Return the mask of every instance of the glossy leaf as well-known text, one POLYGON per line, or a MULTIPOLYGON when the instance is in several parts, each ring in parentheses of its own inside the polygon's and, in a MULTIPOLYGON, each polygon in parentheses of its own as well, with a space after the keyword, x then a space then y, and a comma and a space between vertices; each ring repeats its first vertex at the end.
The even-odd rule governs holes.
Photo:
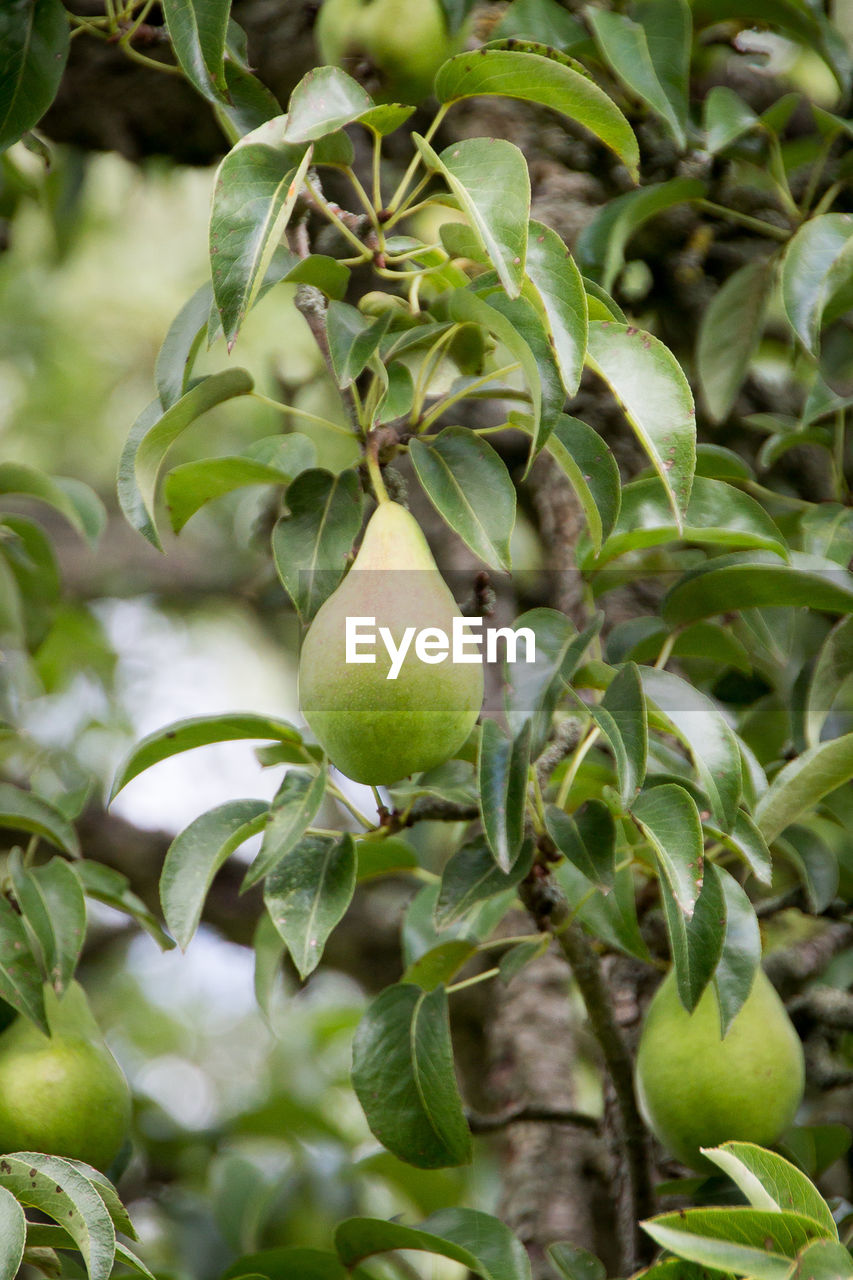
POLYGON ((414 134, 414 140, 427 165, 443 177, 479 239, 507 294, 511 297, 519 296, 525 271, 530 207, 530 180, 525 158, 516 146, 501 138, 470 138, 456 141, 438 155, 422 138, 414 134))
MULTIPOLYGON (((533 355, 537 367, 541 397, 539 425, 532 433, 533 441, 528 463, 528 471, 534 457, 546 442, 564 408, 566 395, 554 350, 544 319, 533 304, 525 297, 511 299, 498 291, 489 298, 492 311, 498 311, 509 321, 515 331, 523 340, 533 355)), ((509 419, 514 422, 517 415, 511 412, 509 419)))
POLYGON ((283 939, 303 981, 319 964, 327 938, 345 914, 354 893, 356 881, 356 861, 354 841, 348 833, 337 839, 325 836, 306 836, 279 861, 267 875, 264 893, 265 904, 276 928, 283 939))
POLYGON ((663 620, 678 625, 695 620, 745 609, 777 606, 788 607, 804 606, 829 613, 853 613, 853 579, 832 562, 794 552, 790 553, 788 565, 768 553, 757 551, 718 557, 685 574, 667 593, 661 605, 663 620))
POLYGON ((227 802, 201 815, 176 836, 170 845, 165 858, 160 879, 160 897, 166 922, 179 945, 185 950, 198 927, 206 897, 215 876, 230 855, 248 839, 262 830, 267 820, 268 804, 259 800, 237 800, 227 802))
POLYGON ((117 773, 110 796, 111 801, 136 776, 156 763, 187 750, 220 742, 247 739, 257 739, 298 744, 302 741, 297 729, 285 721, 250 713, 234 713, 193 718, 176 722, 154 732, 141 740, 134 748, 117 773))
POLYGON ((84 1261, 90 1280, 110 1280, 116 1248, 115 1230, 107 1208, 91 1181, 69 1162, 54 1156, 27 1152, 7 1155, 0 1162, 0 1186, 12 1193, 21 1204, 39 1210, 62 1225, 72 1238, 84 1261))
POLYGON ((761 939, 758 921, 752 904, 738 881, 723 868, 707 862, 704 876, 711 875, 719 881, 724 901, 725 929, 720 957, 714 973, 714 981, 720 1012, 721 1032, 724 1036, 748 997, 761 961, 761 939))
MULTIPOLYGON (((476 943, 462 938, 452 938, 435 946, 410 964, 403 973, 401 982, 416 985, 425 991, 432 991, 441 985, 448 983, 477 951, 476 943)), ((493 859, 487 851, 492 870, 495 871, 493 859)))
POLYGON ((24 790, 6 782, 0 782, 0 827, 27 832, 46 840, 65 853, 74 857, 79 856, 79 841, 73 827, 66 820, 58 809, 32 792, 24 790))
POLYGON ((270 461, 239 455, 201 460, 180 465, 169 471, 164 483, 164 498, 173 530, 178 533, 193 515, 209 502, 245 486, 258 485, 287 485, 302 471, 311 467, 315 463, 316 451, 311 439, 298 433, 277 438, 278 448, 274 454, 270 451, 270 461))
POLYGON ((776 271, 776 258, 771 257, 764 260, 747 263, 728 278, 704 310, 699 329, 697 348, 697 373, 704 400, 712 421, 719 422, 726 418, 731 410, 763 333, 764 320, 776 271))
POLYGON ((531 727, 528 721, 516 738, 506 737, 496 721, 486 719, 482 726, 478 760, 478 790, 481 818, 488 845, 499 868, 507 874, 512 868, 522 845, 530 759, 531 727))
POLYGON ((55 856, 48 863, 26 870, 18 863, 10 862, 15 893, 20 909, 36 940, 42 957, 46 979, 60 996, 73 978, 86 936, 86 905, 81 883, 68 863, 55 856))
POLYGON ((599 800, 591 799, 575 814, 571 815, 554 805, 548 805, 545 815, 546 828, 557 849, 598 888, 607 893, 614 883, 616 863, 615 856, 616 825, 610 810, 599 800))
POLYGON ((557 233, 540 222, 530 221, 527 245, 526 273, 545 313, 547 327, 565 391, 569 395, 574 395, 579 387, 586 347, 588 312, 586 297, 582 278, 568 248, 557 233))
POLYGON ((707 188, 705 183, 697 179, 674 178, 662 183, 651 184, 615 197, 607 202, 583 228, 578 238, 575 251, 578 262, 585 274, 600 282, 605 290, 611 290, 625 262, 625 250, 633 235, 650 219, 672 207, 704 196, 707 188))
POLYGON ((23 1257, 26 1242, 27 1226, 23 1210, 11 1192, 0 1185, 0 1280, 15 1280, 23 1257))
POLYGON ((206 377, 197 383, 167 410, 163 411, 159 399, 151 402, 136 420, 121 455, 117 483, 119 503, 129 523, 157 549, 162 550, 153 510, 157 481, 162 463, 170 447, 188 426, 206 412, 229 399, 248 394, 254 385, 251 376, 244 370, 232 369, 206 377))
MULTIPOLYGON (((430 993, 408 983, 387 987, 368 1008, 357 1029, 353 1049, 352 1082, 372 1132, 385 1147, 403 1161, 424 1168, 439 1168, 467 1163, 471 1157, 471 1138, 463 1113, 454 1071, 446 993, 441 987, 430 993)), ((343 1257, 347 1265, 359 1260, 348 1253, 343 1257)))
POLYGON ((449 103, 473 96, 502 96, 536 102, 568 116, 590 130, 623 161, 632 177, 636 180, 639 157, 637 142, 630 125, 612 101, 591 79, 581 65, 543 45, 516 42, 512 49, 495 46, 460 54, 444 64, 436 76, 435 93, 441 103, 449 103))
POLYGON ((498 453, 483 439, 464 427, 451 426, 444 429, 429 446, 414 438, 410 443, 410 455, 417 477, 430 501, 441 516, 479 557, 492 567, 508 569, 510 565, 510 540, 515 521, 516 493, 505 464, 498 453))
POLYGON ((732 89, 724 85, 715 85, 710 90, 703 101, 703 126, 705 133, 705 146, 708 152, 713 155, 722 150, 757 124, 759 118, 749 105, 732 89))
POLYGON ((671 782, 645 790, 636 800, 631 812, 654 849, 661 870, 680 909, 689 918, 692 914, 702 885, 703 842, 699 817, 695 802, 684 788, 671 782))
POLYGON ((461 1207, 440 1210, 415 1229, 395 1221, 361 1218, 345 1220, 336 1230, 335 1242, 341 1260, 349 1268, 371 1256, 398 1250, 424 1251, 451 1259, 485 1280, 530 1280, 530 1264, 522 1244, 502 1222, 478 1210, 461 1207))
POLYGON ((806 1175, 782 1156, 751 1143, 739 1142, 728 1142, 720 1146, 707 1150, 707 1157, 731 1178, 753 1208, 780 1212, 793 1211, 812 1219, 822 1227, 829 1238, 838 1239, 837 1226, 826 1202, 806 1175))
POLYGON ((217 173, 210 224, 210 253, 214 296, 229 349, 233 346, 242 323, 256 298, 291 215, 311 161, 310 149, 301 154, 292 148, 278 149, 261 144, 247 143, 234 148, 223 160, 217 173))
POLYGON ((357 308, 340 301, 331 301, 326 312, 326 329, 332 366, 337 384, 341 388, 347 388, 362 373, 377 350, 389 326, 391 313, 387 310, 370 323, 357 308))
POLYGON ((829 634, 821 647, 810 679, 804 716, 805 737, 810 748, 817 746, 827 717, 838 694, 853 674, 853 616, 840 621, 829 634))
POLYGON ((374 107, 373 100, 359 84, 338 67, 321 66, 307 73, 292 92, 283 138, 290 143, 304 143, 316 140, 357 120, 374 107))
POLYGON ((713 866, 706 866, 700 892, 691 915, 687 917, 674 897, 669 882, 662 877, 660 883, 661 902, 674 966, 678 995, 683 1006, 689 1013, 694 1009, 713 975, 722 955, 724 936, 720 926, 725 917, 725 908, 721 883, 713 866))
POLYGON ((590 707, 590 712, 611 745, 616 763, 622 801, 626 809, 630 807, 645 778, 648 743, 648 729, 644 693, 636 664, 627 663, 610 683, 601 704, 590 707))
MULTIPOLYGON (((587 11, 587 17, 601 54, 619 79, 662 119, 680 149, 686 145, 685 127, 687 122, 686 98, 673 102, 659 76, 651 54, 645 30, 641 24, 632 20, 625 15, 590 7, 587 11)), ((689 48, 689 24, 687 44, 689 48)))
POLYGON ((352 545, 361 526, 362 496, 356 473, 352 470, 333 475, 325 470, 311 469, 300 474, 287 490, 288 515, 277 522, 272 534, 272 549, 278 575, 304 621, 308 622, 342 579, 352 545))
POLYGON ((7 0, 0 12, 0 152, 4 151, 35 125, 53 101, 65 68, 70 44, 70 32, 67 14, 61 0, 7 0))
POLYGON ((619 472, 613 453, 598 432, 580 420, 561 413, 546 443, 546 449, 566 474, 583 509, 591 542, 596 553, 601 549, 602 542, 612 531, 620 510, 621 492, 619 472))
POLYGON ((681 526, 689 500, 695 464, 695 414, 691 392, 685 377, 671 352, 657 339, 641 330, 609 322, 590 322, 587 364, 607 383, 665 486, 677 525, 681 526))
POLYGON ((793 330, 808 351, 817 354, 823 313, 835 292, 846 284, 853 269, 853 215, 846 213, 827 213, 806 221, 798 230, 789 243, 782 261, 781 281, 782 297, 785 312, 793 330))
POLYGON ((531 756, 538 757, 550 731, 552 716, 587 648, 601 629, 603 614, 598 614, 585 630, 579 634, 565 614, 547 608, 537 608, 522 614, 513 624, 515 629, 529 628, 535 636, 536 663, 518 662, 507 664, 505 676, 507 684, 506 702, 508 722, 513 733, 519 733, 528 719, 532 723, 531 756))
POLYGON ((623 489, 619 517, 594 566, 598 567, 627 552, 658 545, 667 545, 677 540, 724 547, 746 547, 772 551, 787 559, 787 549, 778 527, 755 499, 724 481, 695 477, 681 532, 676 525, 665 488, 657 476, 629 483, 623 489))
POLYGON ((230 9, 230 0, 163 0, 163 14, 175 55, 187 79, 205 97, 216 102, 226 91, 224 56, 230 9))
POLYGON ((480 836, 457 849, 444 867, 435 910, 435 920, 439 929, 458 919, 473 907, 485 900, 515 887, 530 870, 534 850, 532 842, 528 841, 515 859, 510 871, 506 872, 496 865, 494 856, 488 843, 480 836))
POLYGON ((765 839, 750 817, 742 811, 738 811, 731 832, 725 832, 715 827, 709 822, 704 823, 706 831, 741 856, 760 883, 770 885, 772 877, 772 866, 770 854, 765 839))
POLYGON ((687 1209, 659 1216, 641 1224, 658 1244, 681 1257, 718 1270, 747 1274, 754 1280, 788 1280, 792 1262, 798 1251, 820 1235, 820 1228, 812 1219, 790 1212, 780 1213, 743 1207, 687 1209))
POLYGON ((270 872, 276 865, 297 843, 316 814, 325 794, 327 774, 325 764, 315 776, 296 771, 287 773, 271 806, 261 848, 243 879, 241 891, 245 891, 270 872))

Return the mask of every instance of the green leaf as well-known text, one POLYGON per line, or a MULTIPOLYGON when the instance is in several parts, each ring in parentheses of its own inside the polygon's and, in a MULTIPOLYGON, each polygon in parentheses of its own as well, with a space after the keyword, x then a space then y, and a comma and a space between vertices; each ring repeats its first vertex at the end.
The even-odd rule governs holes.
POLYGON ((668 783, 645 790, 635 802, 631 813, 654 849, 660 868, 681 911, 688 917, 693 914, 702 883, 703 841, 699 816, 694 800, 684 788, 674 783, 668 783))
POLYGON ((668 544, 679 539, 687 542, 727 547, 746 547, 772 551, 787 559, 787 549, 778 527, 755 499, 724 481, 703 478, 696 476, 681 531, 676 526, 666 491, 658 476, 632 482, 623 487, 619 518, 595 562, 588 556, 580 558, 582 567, 600 567, 620 555, 643 548, 668 544))
POLYGON ((410 457, 419 481, 438 514, 454 529, 475 554, 492 567, 510 569, 510 540, 515 521, 516 493, 505 464, 497 452, 483 439, 464 427, 451 426, 443 429, 431 444, 427 445, 415 438, 409 444, 410 457))
POLYGON ((721 959, 724 940, 721 924, 725 919, 725 908, 721 883, 713 864, 706 864, 700 893, 689 919, 674 898, 669 882, 662 877, 660 883, 661 901, 672 955, 679 998, 685 1009, 692 1013, 721 959))
POLYGON ((93 545, 103 524, 103 506, 89 488, 77 482, 48 476, 43 472, 25 464, 6 462, 0 464, 0 494, 19 494, 38 499, 46 503, 62 514, 77 531, 93 545), (83 491, 83 501, 96 504, 94 511, 94 522, 80 505, 81 497, 79 490, 83 491), (74 488, 68 488, 69 482, 74 488))
MULTIPOLYGON (((231 1264, 223 1274, 221 1280, 239 1280, 243 1277, 263 1278, 263 1280, 350 1280, 338 1258, 329 1252, 299 1247, 281 1247, 243 1256, 231 1264)), ((363 1272, 357 1271, 352 1275, 352 1280, 367 1280, 363 1272)))
MULTIPOLYGON (((583 509, 591 541, 596 554, 600 551, 603 539, 609 536, 619 515, 621 496, 620 476, 614 455, 597 431, 580 420, 561 413, 557 419, 545 447, 567 476, 583 509)), ((521 425, 516 417, 513 425, 521 425)))
POLYGON ((587 339, 588 307, 582 278, 568 248, 557 233, 540 222, 530 221, 527 245, 526 274, 545 314, 547 331, 552 344, 564 389, 569 396, 577 392, 582 372, 587 339))
POLYGON ((719 1270, 750 1275, 751 1280, 787 1280, 791 1269, 791 1261, 799 1250, 821 1234, 818 1224, 802 1215, 758 1210, 744 1207, 685 1209, 656 1217, 641 1224, 646 1232, 661 1246, 683 1258, 719 1270))
POLYGON ((506 873, 510 872, 522 846, 530 757, 531 725, 528 721, 515 738, 507 738, 496 721, 488 719, 482 724, 478 761, 478 792, 481 818, 488 845, 499 868, 506 873))
POLYGON ((305 143, 319 139, 358 120, 374 108, 373 100, 359 84, 340 69, 332 66, 321 66, 307 73, 292 92, 283 139, 290 143, 305 143))
POLYGON ((598 614, 583 632, 579 633, 565 614, 547 608, 537 608, 522 614, 513 625, 517 632, 526 628, 534 632, 536 663, 518 662, 510 663, 505 667, 507 717, 512 733, 519 734, 527 720, 532 722, 531 755, 534 760, 540 754, 550 732, 552 716, 557 704, 567 691, 568 683, 577 668, 586 649, 601 629, 604 614, 598 614))
POLYGON ((710 90, 703 101, 703 126, 705 134, 705 149, 712 155, 724 149, 743 134, 758 124, 759 118, 749 105, 733 90, 727 86, 715 85, 710 90))
POLYGON ((85 939, 86 929, 86 904, 80 881, 68 863, 57 856, 47 863, 28 870, 23 870, 19 859, 10 863, 15 894, 20 908, 35 937, 43 960, 46 978, 60 996, 73 978, 85 939))
POLYGON ((230 855, 248 839, 263 830, 267 819, 268 805, 261 800, 237 800, 227 802, 201 815, 174 838, 167 851, 160 878, 160 897, 166 922, 181 948, 186 949, 198 926, 206 897, 215 876, 230 855))
POLYGON ((134 748, 117 773, 110 796, 110 801, 136 776, 156 763, 187 750, 224 741, 254 739, 299 744, 302 738, 296 729, 287 722, 251 713, 234 713, 193 718, 176 722, 154 732, 141 740, 134 748))
POLYGON ((789 1273, 789 1280, 848 1280, 853 1274, 853 1260, 848 1249, 839 1243, 831 1241, 818 1241, 808 1246, 800 1253, 796 1264, 789 1273))
POLYGON ((377 350, 390 324, 391 313, 387 310, 370 323, 355 306, 339 301, 331 301, 326 312, 326 330, 331 361, 337 385, 341 388, 347 388, 362 373, 377 350))
POLYGON ((655 337, 631 326, 595 321, 589 325, 587 364, 607 383, 663 482, 679 529, 689 501, 695 464, 695 414, 691 392, 683 372, 671 352, 655 337))
POLYGON ((721 1146, 706 1150, 707 1157, 731 1178, 753 1208, 780 1212, 793 1211, 813 1220, 821 1226, 830 1239, 838 1240, 838 1229, 830 1209, 816 1188, 804 1174, 786 1159, 755 1144, 742 1142, 727 1142, 721 1146))
POLYGON ((693 36, 690 0, 639 0, 633 12, 644 31, 654 72, 663 89, 681 128, 687 133, 689 129, 689 81, 693 36))
POLYGON ((514 37, 539 42, 565 52, 574 46, 588 41, 587 33, 580 22, 552 0, 513 0, 493 30, 494 37, 503 39, 514 37))
POLYGON ((284 940, 300 976, 303 980, 318 966, 327 939, 346 912, 354 893, 356 881, 356 861, 354 840, 348 833, 338 839, 322 836, 305 836, 267 875, 264 893, 265 904, 276 928, 284 940))
POLYGON ((659 213, 679 204, 702 198, 707 190, 706 184, 698 179, 676 178, 662 183, 653 184, 628 192, 609 200, 583 228, 576 243, 575 252, 579 265, 586 275, 601 283, 605 290, 611 290, 625 262, 625 250, 633 235, 648 221, 659 213))
POLYGON ((402 873, 412 870, 419 865, 417 857, 410 844, 398 837, 385 837, 380 839, 367 838, 356 842, 357 865, 357 879, 359 883, 381 876, 402 873))
POLYGON ((501 96, 536 102, 568 116, 592 132, 622 160, 635 182, 638 175, 639 152, 636 139, 628 122, 606 93, 595 84, 581 65, 544 45, 526 43, 522 46, 517 43, 511 50, 497 45, 461 54, 451 59, 440 68, 435 81, 435 93, 440 103, 449 103, 473 96, 501 96))
POLYGON ((808 351, 816 355, 819 349, 821 323, 825 309, 835 293, 848 283, 853 265, 853 214, 827 213, 810 219, 801 226, 789 242, 782 261, 781 284, 784 309, 793 330, 808 351))
POLYGON ((668 624, 677 625, 720 614, 726 614, 743 609, 778 606, 785 607, 805 607, 831 613, 853 613, 853 579, 832 562, 791 551, 787 565, 771 554, 757 551, 718 557, 685 574, 668 592, 661 605, 662 616, 668 624))
POLYGON ((242 881, 241 891, 246 891, 271 871, 283 857, 293 849, 318 811, 324 795, 327 781, 327 772, 325 764, 315 776, 295 771, 288 771, 271 806, 261 848, 242 881))
POLYGON ((278 521, 272 534, 272 549, 278 575, 303 620, 308 622, 342 579, 353 542, 360 529, 362 516, 362 496, 357 474, 351 469, 336 476, 325 470, 311 469, 300 474, 288 488, 286 498, 289 514, 278 521))
POLYGON ((451 1259, 485 1280, 530 1280, 530 1265, 524 1246, 502 1222, 482 1212, 466 1208, 440 1209, 416 1229, 397 1222, 366 1218, 349 1219, 340 1224, 335 1233, 335 1244, 344 1265, 349 1268, 368 1257, 398 1250, 412 1250, 431 1253, 451 1259))
POLYGON ((610 810, 599 800, 589 799, 577 814, 569 815, 555 805, 548 805, 545 815, 546 828, 557 849, 594 884, 606 894, 614 884, 616 868, 615 855, 616 825, 610 810))
POLYGON ((63 74, 69 51, 70 35, 68 16, 61 0, 7 0, 0 12, 0 152, 4 151, 37 123, 53 101, 63 74))
POLYGON ((311 161, 310 147, 303 155, 291 148, 279 149, 257 143, 241 143, 225 157, 217 171, 210 225, 210 249, 213 290, 230 352, 243 321, 254 303, 293 210, 311 161))
POLYGON ((808 749, 788 764, 776 775, 768 789, 759 800, 755 810, 755 820, 766 840, 771 842, 802 815, 809 812, 823 797, 853 777, 853 732, 808 749))
POLYGON ((231 4, 229 0, 162 0, 163 14, 177 60, 186 77, 202 96, 215 102, 226 93, 224 58, 226 38, 231 4))
MULTIPOLYGON (((441 987, 430 993, 410 984, 399 984, 386 988, 369 1006, 357 1029, 353 1049, 352 1082, 372 1132, 380 1142, 403 1161, 426 1169, 466 1164, 471 1158, 471 1139, 463 1113, 454 1071, 446 992, 441 987)), ((346 1264, 361 1260, 342 1255, 346 1264)))
POLYGON ((416 133, 413 138, 425 163, 444 178, 478 237, 508 296, 515 299, 520 293, 525 272, 530 208, 530 181, 525 157, 515 145, 501 138, 473 138, 456 141, 439 155, 416 133))
POLYGON ((181 308, 170 327, 158 353, 155 365, 155 381, 162 408, 166 410, 178 401, 187 390, 196 357, 202 345, 213 301, 212 282, 206 281, 181 308))
MULTIPOLYGON (((536 428, 531 432, 533 439, 528 462, 528 470, 535 456, 546 442, 565 406, 566 394, 549 334, 543 317, 534 305, 525 297, 511 299, 499 291, 490 296, 489 303, 492 310, 502 314, 533 355, 537 370, 540 395, 539 419, 532 417, 536 428)), ((515 424, 520 415, 511 412, 508 419, 515 424)))
POLYGON ((705 875, 711 874, 719 880, 724 899, 725 931, 720 956, 714 974, 714 983, 719 1004, 722 1036, 726 1032, 748 997, 761 960, 761 940, 758 921, 752 904, 737 880, 723 868, 706 862, 705 875))
POLYGON ((573 863, 567 860, 555 865, 553 872, 577 918, 588 932, 608 945, 646 963, 650 960, 648 949, 639 928, 636 911, 636 888, 630 867, 624 866, 616 872, 613 889, 606 895, 599 892, 591 892, 596 886, 573 863))
POLYGON ((827 717, 837 696, 853 674, 853 616, 840 621, 829 634, 819 650, 809 684, 804 717, 805 739, 810 747, 817 746, 827 717))
MULTIPOLYGON (((624 15, 587 6, 586 16, 602 56, 619 79, 662 119, 680 149, 686 147, 687 97, 673 102, 659 76, 652 58, 646 33, 643 26, 624 15)), ((687 45, 689 49, 689 16, 688 12, 687 33, 687 45)), ((683 12, 679 6, 677 12, 683 12)))
POLYGON ((233 142, 257 129, 263 124, 281 116, 281 105, 267 87, 244 67, 229 58, 225 63, 225 74, 227 97, 213 107, 225 135, 233 142))
MULTIPOLYGON (((401 981, 405 983, 414 984, 426 991, 433 991, 439 986, 450 981, 476 952, 477 948, 474 942, 460 938, 454 938, 440 943, 411 963, 404 972, 401 981)), ((493 859, 486 849, 492 871, 495 870, 493 859)))
POLYGON ((0 997, 40 1028, 45 1034, 49 1033, 45 1011, 41 972, 32 951, 27 933, 20 916, 11 907, 6 897, 0 897, 0 997))
POLYGON ((275 437, 278 447, 274 453, 270 449, 268 461, 241 455, 208 459, 179 465, 169 472, 164 482, 164 497, 173 529, 177 534, 195 513, 208 502, 247 485, 289 484, 300 473, 314 465, 317 450, 309 437, 297 434, 275 437))
POLYGON ((0 1185, 0 1280, 14 1280, 22 1261, 26 1240, 27 1225, 23 1210, 13 1195, 4 1187, 0 1185))
POLYGON ((534 850, 532 842, 527 842, 515 859, 511 871, 505 872, 496 865, 494 856, 487 841, 480 836, 460 847, 450 858, 444 868, 435 909, 436 926, 440 929, 460 918, 474 906, 485 900, 515 887, 530 870, 534 850))
POLYGON ((667 720, 678 738, 688 747, 703 788, 709 796, 712 812, 726 831, 731 828, 735 820, 742 792, 741 756, 736 737, 727 720, 711 698, 670 672, 644 667, 641 671, 642 684, 646 695, 667 720))
POLYGON ((590 712, 609 742, 614 753, 622 801, 626 809, 630 807, 644 780, 648 747, 648 730, 645 700, 639 672, 635 664, 627 663, 610 684, 601 703, 590 707, 590 712))
POLYGON ((742 811, 738 811, 734 824, 730 832, 725 832, 708 822, 704 824, 707 832, 741 856, 760 883, 770 885, 772 877, 772 867, 770 853, 764 838, 750 817, 742 811))
POLYGON ((174 949, 175 943, 163 930, 158 921, 136 894, 131 891, 129 879, 118 871, 100 862, 81 860, 72 864, 72 869, 80 881, 86 895, 136 920, 158 944, 162 950, 174 949))
POLYGON ((728 416, 762 336, 765 316, 776 274, 776 258, 772 256, 764 260, 747 263, 728 278, 703 313, 697 340, 697 375, 708 412, 713 422, 720 422, 728 416))
POLYGON ((23 790, 8 783, 0 782, 0 827, 27 832, 46 840, 70 856, 78 857, 80 853, 79 842, 75 830, 54 806, 31 792, 23 790))
POLYGON ((26 1152, 0 1157, 0 1186, 11 1192, 22 1205, 39 1210, 60 1223, 73 1239, 76 1247, 82 1255, 90 1280, 109 1280, 112 1271, 116 1244, 114 1227, 104 1202, 91 1181, 68 1161, 49 1155, 26 1152))
POLYGON ((136 420, 121 455, 117 481, 119 503, 129 523, 157 549, 162 550, 153 512, 155 494, 160 468, 168 449, 189 425, 209 410, 229 399, 248 394, 254 386, 252 378, 244 369, 230 369, 207 377, 198 382, 167 410, 163 411, 159 399, 151 402, 136 420))
POLYGON ((601 1261, 585 1249, 567 1242, 558 1242, 547 1247, 546 1253, 563 1280, 606 1280, 606 1269, 601 1261))

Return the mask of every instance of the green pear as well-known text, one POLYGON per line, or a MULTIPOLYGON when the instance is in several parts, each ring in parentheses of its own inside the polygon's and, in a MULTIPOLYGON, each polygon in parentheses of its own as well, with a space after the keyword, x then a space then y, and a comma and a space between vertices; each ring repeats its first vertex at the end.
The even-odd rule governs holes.
POLYGON ((804 1094, 804 1065, 802 1045, 782 1003, 766 975, 759 968, 748 998, 722 1038, 719 1005, 713 983, 707 987, 691 1015, 679 1000, 674 971, 663 980, 648 1009, 636 1058, 639 1105, 646 1121, 661 1143, 682 1162, 697 1169, 710 1169, 710 1163, 701 1156, 699 1148, 716 1146, 731 1139, 769 1146, 792 1122, 804 1094))
POLYGON ((127 1138, 130 1121, 131 1100, 127 1081, 105 1043, 80 985, 72 982, 61 1001, 49 987, 44 991, 50 1036, 20 1016, 0 1034, 0 1152, 33 1151, 78 1159, 103 1171, 110 1166, 127 1138))
POLYGON ((323 0, 314 34, 322 62, 340 66, 363 85, 376 101, 417 104, 431 93, 434 76, 439 66, 459 49, 462 40, 450 36, 440 0, 323 0))
MULTIPOLYGON (((452 639, 453 621, 462 617, 452 595, 439 572, 422 531, 407 510, 395 502, 384 501, 369 520, 359 552, 346 578, 319 610, 305 638, 300 658, 299 691, 303 715, 334 765, 355 781, 374 785, 389 784, 417 771, 430 769, 453 757, 464 743, 479 716, 484 690, 481 662, 453 662, 451 653, 443 660, 422 661, 412 637, 393 679, 388 677, 396 668, 379 630, 386 627, 399 653, 406 632, 436 628, 452 639), (347 619, 372 619, 376 643, 365 642, 352 651, 375 661, 346 662, 347 619)), ((469 644, 467 654, 477 657, 477 648, 469 644)), ((372 630, 363 622, 362 633, 372 630)))

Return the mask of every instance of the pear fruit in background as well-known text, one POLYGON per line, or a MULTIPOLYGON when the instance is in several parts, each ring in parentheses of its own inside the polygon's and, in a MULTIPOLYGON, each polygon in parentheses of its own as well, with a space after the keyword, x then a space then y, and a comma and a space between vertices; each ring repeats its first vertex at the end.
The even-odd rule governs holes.
POLYGON ((762 969, 758 969, 748 998, 731 1023, 724 1039, 721 1035, 719 1003, 712 983, 706 988, 692 1014, 687 1012, 679 999, 674 972, 668 974, 653 997, 645 1019, 637 1056, 637 1083, 640 1108, 650 1128, 669 1151, 689 1167, 709 1170, 711 1165, 698 1150, 732 1140, 771 1146, 792 1122, 804 1094, 804 1065, 802 1044, 777 993, 762 969))
POLYGON ((388 501, 381 503, 367 524, 361 548, 347 576, 318 612, 304 640, 300 657, 299 691, 302 713, 333 764, 354 781, 375 785, 390 784, 414 772, 430 769, 454 756, 466 740, 480 713, 484 691, 482 663, 453 663, 449 655, 441 664, 420 661, 411 642, 396 679, 388 679, 391 661, 378 629, 387 627, 399 647, 405 628, 438 628, 451 639, 453 619, 461 616, 417 522, 402 505, 388 501), (376 663, 346 663, 346 618, 375 618, 376 645, 360 647, 360 654, 375 654, 376 663))
POLYGON ((461 39, 450 36, 440 0, 323 0, 315 29, 315 39, 321 60, 342 68, 362 85, 377 102, 394 102, 416 105, 431 93, 435 73, 441 64, 461 48, 461 39))
POLYGON ((90 1010, 83 988, 73 982, 60 1000, 51 988, 45 988, 45 1001, 50 1037, 20 1015, 0 1035, 0 1152, 33 1151, 77 1159, 104 1171, 112 1164, 126 1140, 130 1124, 131 1100, 127 1081, 106 1044, 90 1010))

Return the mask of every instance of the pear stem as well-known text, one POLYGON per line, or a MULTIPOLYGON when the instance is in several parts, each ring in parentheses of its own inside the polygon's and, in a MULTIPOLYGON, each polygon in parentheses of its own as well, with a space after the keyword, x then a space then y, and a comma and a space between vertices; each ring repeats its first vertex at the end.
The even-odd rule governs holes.
POLYGON ((378 458, 378 441, 374 432, 368 438, 366 450, 366 463, 376 498, 380 505, 390 501, 382 476, 378 458))

